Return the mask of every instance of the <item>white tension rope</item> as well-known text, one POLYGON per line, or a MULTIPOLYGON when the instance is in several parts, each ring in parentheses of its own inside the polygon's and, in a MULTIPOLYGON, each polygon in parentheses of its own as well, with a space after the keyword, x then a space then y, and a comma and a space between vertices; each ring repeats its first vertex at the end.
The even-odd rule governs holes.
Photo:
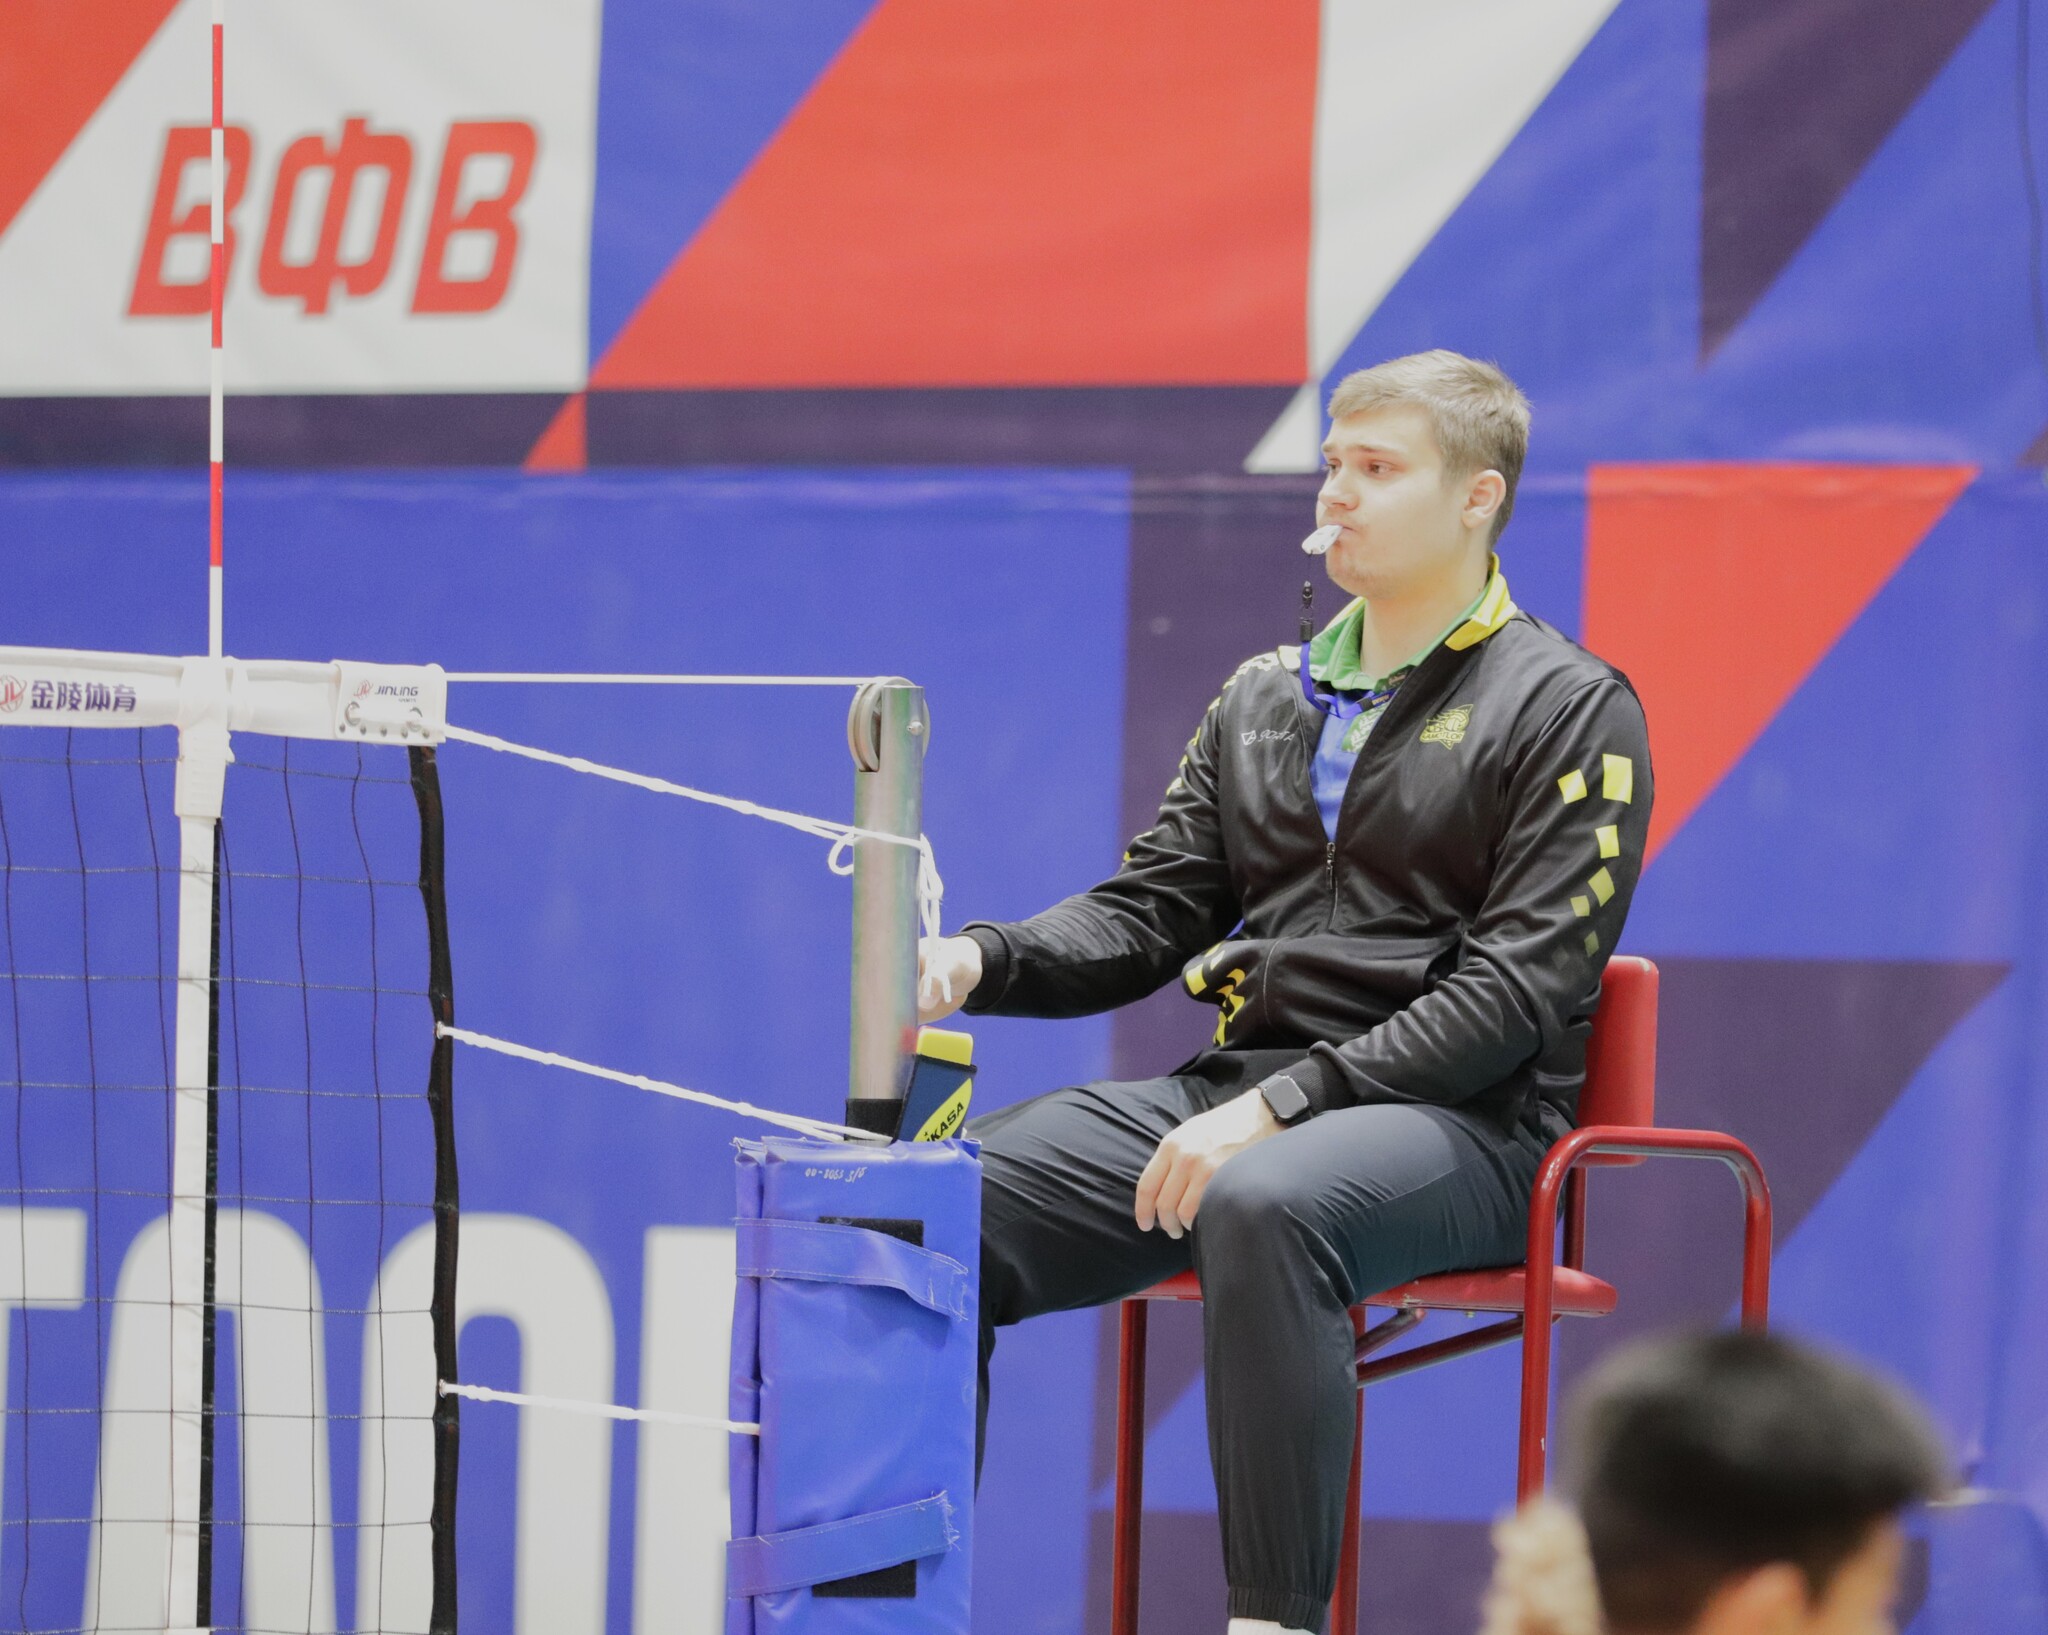
POLYGON ((440 1396, 456 1396, 484 1402, 500 1402, 523 1407, 537 1407, 617 1420, 672 1424, 759 1436, 760 1424, 655 1410, 636 1409, 614 1405, 499 1390, 484 1386, 438 1381, 437 1392, 440 1396))
POLYGON ((886 1145, 890 1138, 873 1132, 768 1109, 642 1076, 610 1069, 447 1024, 436 1023, 436 1036, 540 1065, 552 1066, 659 1094, 724 1110, 816 1137, 886 1145))
POLYGON ((916 848, 919 853, 918 890, 920 923, 923 936, 939 937, 943 886, 928 837, 899 835, 770 807, 748 800, 711 793, 658 778, 601 765, 581 757, 558 754, 449 724, 444 729, 447 738, 580 772, 654 792, 668 794, 772 822, 833 843, 826 864, 835 875, 851 875, 854 865, 846 853, 854 842, 868 840, 916 848))

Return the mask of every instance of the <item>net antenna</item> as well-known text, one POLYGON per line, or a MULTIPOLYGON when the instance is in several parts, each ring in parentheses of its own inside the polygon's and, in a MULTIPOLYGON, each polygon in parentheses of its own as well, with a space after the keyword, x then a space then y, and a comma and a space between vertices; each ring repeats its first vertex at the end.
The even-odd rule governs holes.
MULTIPOLYGON (((192 755, 182 728, 174 807, 180 820, 173 1204, 170 1214, 172 1289, 173 1526, 165 1600, 171 1611, 187 1603, 187 1572, 196 1627, 212 1624, 212 1471, 215 1429, 211 1409, 217 1335, 216 1276, 219 1019, 219 822, 229 750, 226 725, 215 717, 194 721, 192 755), (186 1459, 196 1463, 189 1540, 178 1481, 186 1459), (198 1288, 187 1287, 194 1208, 200 1240, 198 1288), (197 1391, 200 1411, 188 1429, 185 1395, 197 1391), (186 1381, 196 1348, 198 1376, 186 1381)), ((224 657, 224 330, 226 195, 224 100, 224 0, 212 0, 210 35, 209 226, 209 499, 208 656, 216 663, 224 657)))
MULTIPOLYGON (((175 727, 178 749, 173 802, 178 828, 174 1037, 168 1212, 167 1399, 167 1479, 160 1549, 157 1585, 101 1583, 87 1605, 105 1619, 109 1593, 125 1608, 144 1597, 170 1632, 212 1627, 210 1434, 212 1417, 217 1132, 220 1114, 219 1075, 221 814, 234 733, 403 746, 413 752, 413 782, 422 820, 422 884, 439 854, 439 798, 432 751, 445 730, 445 680, 438 667, 179 658, 0 646, 0 725, 77 729, 175 727)), ((434 1322, 437 1352, 444 1338, 451 1356, 437 1359, 452 1375, 455 1205, 449 1044, 435 1045, 428 1083, 437 1136, 436 1231, 434 1322)), ((436 1475, 431 1523, 436 1631, 453 1630, 453 1401, 435 1404, 436 1475)), ((437 925, 438 879, 427 904, 434 955, 430 994, 438 1024, 450 1023, 444 917, 437 925)), ((121 1546, 125 1562, 135 1563, 133 1523, 115 1522, 130 1529, 121 1546)))
POLYGON ((209 540, 208 655, 217 660, 223 656, 223 562, 224 378, 223 328, 226 267, 226 169, 224 111, 224 0, 212 0, 211 36, 210 163, 209 540))

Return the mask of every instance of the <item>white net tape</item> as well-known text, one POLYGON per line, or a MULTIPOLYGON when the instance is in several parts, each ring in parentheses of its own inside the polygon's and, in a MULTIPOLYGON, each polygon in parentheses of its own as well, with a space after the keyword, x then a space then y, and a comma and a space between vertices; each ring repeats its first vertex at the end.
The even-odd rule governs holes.
POLYGON ((943 887, 929 838, 897 835, 767 806, 742 798, 727 796, 529 746, 449 724, 445 735, 450 739, 591 775, 657 793, 672 795, 757 818, 832 842, 826 865, 837 875, 850 875, 854 865, 847 853, 854 842, 868 840, 916 848, 919 854, 918 889, 921 932, 928 937, 939 937, 943 887))

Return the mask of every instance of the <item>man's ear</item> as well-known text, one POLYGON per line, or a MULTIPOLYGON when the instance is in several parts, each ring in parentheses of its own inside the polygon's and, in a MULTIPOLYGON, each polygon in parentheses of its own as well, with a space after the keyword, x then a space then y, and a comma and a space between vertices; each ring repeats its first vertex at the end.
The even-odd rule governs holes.
POLYGON ((1805 1577, 1795 1565, 1780 1562, 1768 1564, 1724 1581, 1715 1590, 1687 1635, 1796 1635, 1805 1628, 1811 1610, 1805 1577))
POLYGON ((1474 528, 1488 526, 1506 498, 1506 482, 1499 472, 1488 469, 1477 474, 1469 482, 1463 509, 1463 520, 1466 526, 1474 528))

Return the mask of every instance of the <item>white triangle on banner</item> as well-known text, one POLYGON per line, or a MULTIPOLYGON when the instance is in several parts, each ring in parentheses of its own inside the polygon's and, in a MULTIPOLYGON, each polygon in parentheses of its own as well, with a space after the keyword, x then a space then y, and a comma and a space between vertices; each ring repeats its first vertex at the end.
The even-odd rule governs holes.
POLYGON ((1321 467, 1322 416, 1320 382, 1311 382, 1301 387, 1244 462, 1246 472, 1272 474, 1310 472, 1321 467))
MULTIPOLYGON (((1307 352, 1318 383, 1304 392, 1311 407, 1325 375, 1406 270, 1513 139, 1614 9, 1619 0, 1452 0, 1324 0, 1315 139, 1307 352)), ((1304 439, 1304 397, 1297 394, 1245 463, 1248 471, 1314 470, 1316 438, 1304 439)))

